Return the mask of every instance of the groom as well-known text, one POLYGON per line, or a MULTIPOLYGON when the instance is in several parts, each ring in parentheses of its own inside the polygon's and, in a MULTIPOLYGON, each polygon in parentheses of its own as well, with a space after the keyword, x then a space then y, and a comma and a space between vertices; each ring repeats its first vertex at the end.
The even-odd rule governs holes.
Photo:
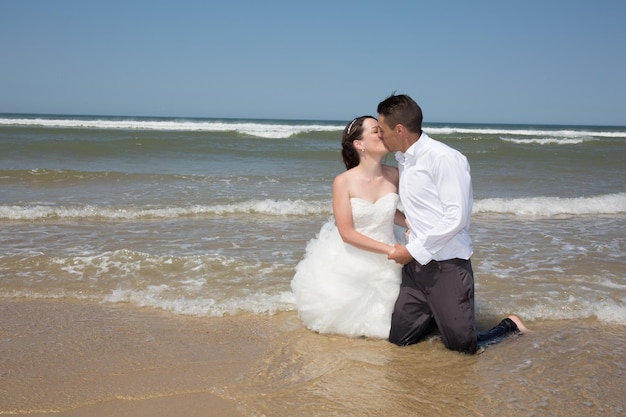
POLYGON ((402 283, 393 313, 389 341, 402 346, 415 343, 437 328, 440 332, 445 345, 448 349, 471 354, 477 352, 477 344, 525 329, 516 316, 510 316, 485 334, 476 335, 474 303, 474 280, 470 258, 473 252, 469 230, 473 199, 470 167, 466 157, 456 150, 431 138, 422 131, 422 111, 415 101, 405 95, 393 95, 378 104, 379 137, 391 152, 395 150, 400 174, 399 191, 410 231, 409 240, 406 246, 398 245, 388 257, 403 265, 402 283))

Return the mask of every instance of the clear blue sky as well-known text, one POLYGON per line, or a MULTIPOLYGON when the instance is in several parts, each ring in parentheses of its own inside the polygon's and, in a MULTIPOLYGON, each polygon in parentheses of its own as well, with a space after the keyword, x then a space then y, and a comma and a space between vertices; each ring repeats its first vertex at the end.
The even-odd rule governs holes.
POLYGON ((176 1, 0 0, 0 113, 30 113, 347 120, 357 115, 375 113, 377 103, 394 91, 411 95, 423 108, 426 122, 469 122, 626 125, 626 0, 428 1, 344 1, 340 0, 280 1, 176 1))

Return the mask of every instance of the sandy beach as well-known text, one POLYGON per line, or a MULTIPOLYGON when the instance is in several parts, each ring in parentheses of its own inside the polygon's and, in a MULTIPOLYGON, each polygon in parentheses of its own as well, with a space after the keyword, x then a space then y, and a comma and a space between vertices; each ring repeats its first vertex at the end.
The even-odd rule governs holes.
POLYGON ((623 383, 626 361, 623 353, 626 346, 626 332, 622 326, 604 326, 591 322, 553 322, 531 323, 534 333, 508 339, 479 355, 469 356, 446 351, 437 337, 403 349, 382 340, 358 339, 314 334, 302 327, 295 312, 272 315, 241 315, 212 318, 187 317, 150 309, 140 309, 121 304, 104 305, 48 300, 30 301, 1 301, 2 324, 0 328, 0 415, 53 416, 260 416, 423 415, 520 416, 539 415, 578 416, 623 415, 626 411, 623 383))
POLYGON ((244 325, 233 322, 225 326, 212 325, 210 320, 171 316, 157 311, 131 310, 126 308, 50 301, 29 301, 25 302, 2 302, 0 309, 3 319, 0 350, 2 359, 0 414, 57 415, 77 416, 114 415, 142 416, 159 415, 207 415, 207 409, 214 415, 239 416, 235 401, 229 399, 223 387, 231 385, 255 364, 265 352, 263 336, 244 325))

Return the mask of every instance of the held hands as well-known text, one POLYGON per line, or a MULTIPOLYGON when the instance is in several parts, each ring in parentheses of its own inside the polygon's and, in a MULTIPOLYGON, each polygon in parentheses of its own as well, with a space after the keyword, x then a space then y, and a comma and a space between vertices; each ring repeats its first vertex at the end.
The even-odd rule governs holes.
POLYGON ((405 265, 409 263, 413 260, 412 255, 408 251, 405 246, 396 244, 392 250, 387 254, 388 259, 394 261, 399 264, 405 265))

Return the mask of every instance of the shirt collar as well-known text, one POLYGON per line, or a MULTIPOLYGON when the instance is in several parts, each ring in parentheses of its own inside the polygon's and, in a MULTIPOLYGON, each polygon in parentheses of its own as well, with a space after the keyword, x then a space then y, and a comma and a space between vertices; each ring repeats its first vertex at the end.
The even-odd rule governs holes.
POLYGON ((418 155, 420 148, 421 150, 430 139, 426 133, 422 131, 422 132, 418 140, 409 147, 406 152, 403 153, 399 151, 395 154, 396 160, 400 163, 404 163, 408 159, 415 159, 418 155))

